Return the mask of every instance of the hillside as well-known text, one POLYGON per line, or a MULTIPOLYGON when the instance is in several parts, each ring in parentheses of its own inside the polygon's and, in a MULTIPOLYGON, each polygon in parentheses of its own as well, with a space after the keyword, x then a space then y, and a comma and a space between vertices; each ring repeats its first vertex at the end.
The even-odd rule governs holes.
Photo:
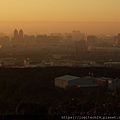
MULTIPOLYGON (((67 110, 69 107, 74 105, 73 100, 71 103, 71 99, 77 100, 77 103, 74 104, 78 104, 79 104, 80 110, 78 108, 76 114, 80 113, 81 108, 81 103, 86 97, 80 94, 75 96, 74 92, 70 91, 66 92, 64 90, 54 87, 54 78, 63 75, 67 74, 72 75, 83 77, 84 76, 88 76, 89 72, 93 73, 94 78, 95 77, 103 77, 116 78, 120 78, 120 69, 104 68, 85 68, 73 67, 75 68, 69 67, 51 67, 47 68, 0 68, 0 114, 3 115, 15 115, 20 114, 18 115, 24 114, 28 114, 38 115, 43 114, 41 115, 52 114, 69 114, 73 112, 67 112, 67 110), (60 109, 64 109, 63 107, 66 103, 67 108, 65 109, 65 113, 59 111, 60 109), (55 113, 57 107, 58 105, 58 113, 55 113), (59 105, 61 102, 61 108, 59 105)), ((92 108, 93 110, 96 98, 96 94, 98 93, 94 93, 94 94, 88 97, 87 95, 87 98, 85 105, 87 107, 84 111, 88 112, 87 111, 91 110, 91 114, 93 114, 92 108), (91 100, 91 104, 88 105, 87 103, 90 102, 91 100), (89 109, 87 109, 88 107, 89 105, 89 109)), ((106 102, 106 100, 111 102, 112 100, 113 102, 115 96, 111 97, 104 93, 106 97, 105 99, 100 99, 102 104, 106 102)), ((120 93, 115 93, 116 96, 117 94, 117 99, 115 98, 117 101, 120 97, 120 93)), ((100 97, 104 95, 102 91, 99 96, 100 97)), ((120 104, 119 102, 116 104, 120 104)), ((72 111, 72 107, 71 110, 72 111)))

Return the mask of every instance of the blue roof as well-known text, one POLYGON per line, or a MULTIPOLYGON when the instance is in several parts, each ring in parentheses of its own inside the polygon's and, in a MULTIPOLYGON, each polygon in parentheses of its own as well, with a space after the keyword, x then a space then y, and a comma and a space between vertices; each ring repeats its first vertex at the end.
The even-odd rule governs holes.
POLYGON ((63 75, 65 76, 61 76, 54 79, 58 79, 61 80, 70 81, 76 79, 77 79, 81 78, 79 77, 68 75, 63 75))

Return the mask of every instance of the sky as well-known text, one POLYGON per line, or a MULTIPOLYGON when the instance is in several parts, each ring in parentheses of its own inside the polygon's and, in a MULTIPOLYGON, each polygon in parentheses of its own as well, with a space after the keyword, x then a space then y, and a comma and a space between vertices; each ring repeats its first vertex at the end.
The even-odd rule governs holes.
POLYGON ((104 26, 108 26, 110 34, 111 33, 115 32, 113 33, 119 32, 118 28, 120 27, 120 0, 0 0, 0 32, 9 32, 16 28, 17 29, 23 29, 28 33, 39 33, 62 32, 69 31, 73 29, 80 29, 80 31, 87 32, 88 34, 97 33, 96 29, 100 29, 99 30, 98 32, 102 32, 107 34, 107 30, 104 26), (99 23, 103 23, 100 27, 99 23), (106 29, 102 29, 103 26, 106 29))

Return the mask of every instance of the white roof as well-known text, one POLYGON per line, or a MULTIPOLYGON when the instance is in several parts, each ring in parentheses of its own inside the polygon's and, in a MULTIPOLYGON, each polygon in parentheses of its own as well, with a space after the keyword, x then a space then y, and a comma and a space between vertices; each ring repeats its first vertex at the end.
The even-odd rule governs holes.
POLYGON ((61 76, 54 79, 58 79, 61 80, 70 81, 76 79, 77 79, 81 78, 79 77, 68 75, 63 75, 65 76, 61 76))

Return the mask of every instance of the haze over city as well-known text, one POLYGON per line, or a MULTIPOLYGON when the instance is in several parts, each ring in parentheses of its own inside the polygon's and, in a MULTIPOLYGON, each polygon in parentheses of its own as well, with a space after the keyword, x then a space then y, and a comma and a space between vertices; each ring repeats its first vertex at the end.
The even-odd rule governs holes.
POLYGON ((0 16, 1 14, 0 21, 0 32, 3 32, 9 34, 16 28, 17 29, 24 29, 25 33, 28 34, 48 34, 52 32, 69 32, 73 30, 78 29, 83 32, 87 34, 116 34, 119 32, 120 22, 120 12, 119 7, 120 1, 118 0, 66 0, 20 0, 22 1, 16 0, 1 0, 0 3, 0 16))
POLYGON ((46 120, 51 119, 70 119, 120 119, 120 0, 0 0, 0 119, 5 120, 10 117, 13 120, 20 120, 25 118, 31 119, 35 120, 42 119, 46 120))

